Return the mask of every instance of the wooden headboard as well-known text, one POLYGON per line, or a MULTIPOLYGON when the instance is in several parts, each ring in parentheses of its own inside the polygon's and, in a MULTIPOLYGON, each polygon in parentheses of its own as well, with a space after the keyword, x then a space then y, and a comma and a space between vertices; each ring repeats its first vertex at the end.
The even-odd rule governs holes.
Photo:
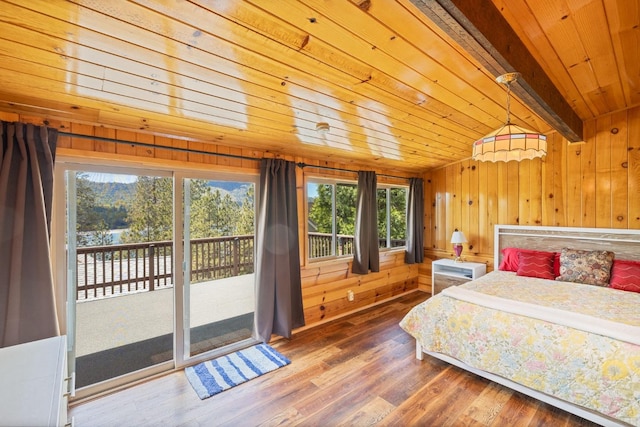
POLYGON ((566 248, 590 250, 606 250, 614 252, 616 259, 640 260, 640 230, 595 228, 560 227, 519 226, 509 225, 496 225, 494 237, 494 269, 498 268, 502 257, 501 250, 507 247, 514 247, 553 252, 560 252, 562 248, 566 248))

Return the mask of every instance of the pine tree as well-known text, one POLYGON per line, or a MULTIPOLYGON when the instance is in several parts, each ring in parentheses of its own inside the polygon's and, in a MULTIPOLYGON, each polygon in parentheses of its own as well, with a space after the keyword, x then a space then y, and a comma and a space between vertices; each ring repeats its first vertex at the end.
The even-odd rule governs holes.
POLYGON ((171 178, 139 176, 137 180, 135 194, 128 212, 128 218, 131 229, 124 233, 121 240, 125 243, 149 242, 172 240, 173 206, 173 182, 171 178))
POLYGON ((76 172, 76 241, 78 246, 86 246, 92 244, 91 238, 91 234, 97 227, 99 222, 99 218, 95 210, 96 202, 96 195, 90 185, 87 174, 82 172, 76 172))
POLYGON ((190 238, 194 239, 207 237, 211 237, 209 219, 210 190, 207 185, 207 181, 199 179, 191 179, 188 181, 190 198, 189 202, 190 204, 190 238))
POLYGON ((105 246, 113 244, 113 237, 109 231, 110 231, 108 226, 104 219, 100 219, 96 225, 96 227, 91 233, 91 237, 92 245, 99 246, 105 246))
POLYGON ((238 235, 253 235, 255 228, 255 192, 254 185, 249 185, 242 204, 238 218, 236 229, 238 235))
POLYGON ((219 237, 220 236, 231 236, 236 234, 237 224, 239 217, 240 208, 228 193, 223 195, 219 189, 213 190, 207 187, 203 192, 195 198, 192 192, 191 203, 191 238, 219 237))

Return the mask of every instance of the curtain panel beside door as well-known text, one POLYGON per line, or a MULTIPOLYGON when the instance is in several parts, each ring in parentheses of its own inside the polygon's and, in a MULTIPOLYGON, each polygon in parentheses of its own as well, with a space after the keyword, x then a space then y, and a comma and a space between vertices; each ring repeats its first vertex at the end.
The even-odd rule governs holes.
POLYGON ((59 326, 55 302, 55 294, 50 256, 51 219, 53 187, 53 174, 57 136, 57 130, 28 124, 0 122, 2 149, 0 166, 0 348, 59 335, 59 326))
POLYGON ((258 213, 256 235, 256 303, 254 333, 254 338, 267 343, 273 333, 290 339, 293 329, 304 326, 304 316, 302 300, 299 250, 296 181, 296 163, 277 159, 263 159, 261 163, 260 182, 260 203, 258 213))

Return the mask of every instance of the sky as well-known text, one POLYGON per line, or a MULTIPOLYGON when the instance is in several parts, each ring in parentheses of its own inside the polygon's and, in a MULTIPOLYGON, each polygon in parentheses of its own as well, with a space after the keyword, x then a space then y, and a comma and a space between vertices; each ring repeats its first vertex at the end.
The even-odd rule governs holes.
POLYGON ((87 179, 91 181, 98 182, 109 182, 130 183, 135 182, 137 177, 134 175, 117 174, 96 172, 86 172, 87 179))
MULTIPOLYGON (((137 177, 134 175, 117 174, 96 172, 85 172, 88 179, 95 182, 111 182, 130 183, 135 182, 137 177)), ((307 188, 308 193, 307 196, 313 198, 317 197, 317 185, 308 185, 307 188)))

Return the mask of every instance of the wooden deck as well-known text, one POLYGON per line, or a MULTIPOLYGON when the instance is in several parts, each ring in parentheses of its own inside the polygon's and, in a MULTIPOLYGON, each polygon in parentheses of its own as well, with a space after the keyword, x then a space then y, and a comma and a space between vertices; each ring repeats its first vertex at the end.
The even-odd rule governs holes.
POLYGON ((76 426, 263 426, 286 425, 363 426, 367 425, 478 426, 590 426, 594 424, 435 359, 415 360, 415 341, 399 327, 398 323, 411 307, 427 298, 428 294, 414 292, 397 299, 337 320, 296 333, 291 340, 282 340, 271 344, 293 361, 290 365, 202 401, 196 396, 182 370, 71 408, 70 415, 74 417, 76 426))
MULTIPOLYGON (((77 341, 76 356, 81 356, 173 333, 173 287, 149 292, 144 292, 82 302, 77 303, 77 341)), ((191 286, 191 297, 192 327, 208 324, 254 311, 254 274, 199 283, 191 286)))

